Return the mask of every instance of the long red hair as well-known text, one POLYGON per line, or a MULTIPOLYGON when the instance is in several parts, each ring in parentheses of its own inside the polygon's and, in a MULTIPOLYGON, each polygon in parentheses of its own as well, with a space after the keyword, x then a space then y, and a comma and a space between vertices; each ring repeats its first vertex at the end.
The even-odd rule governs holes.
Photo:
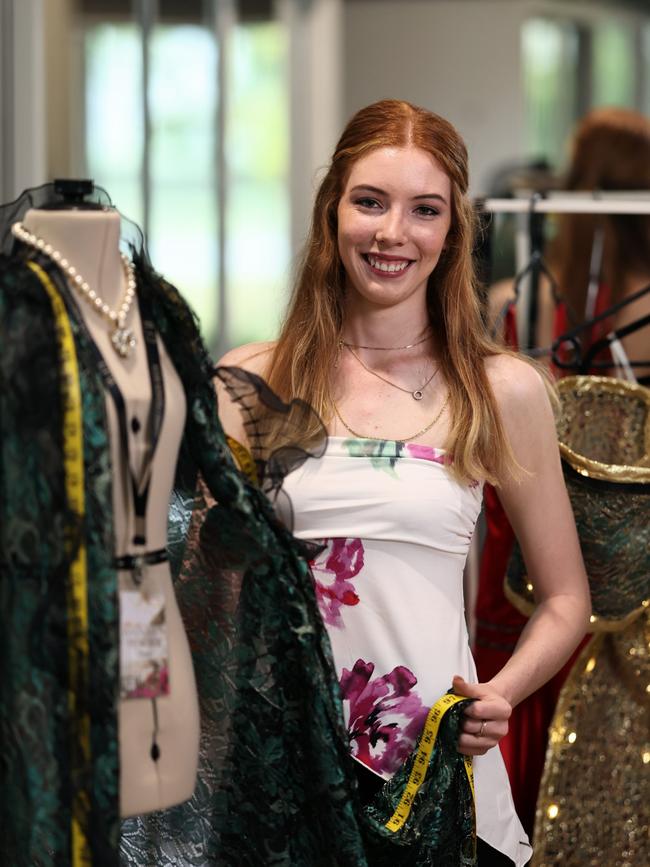
POLYGON ((496 403, 485 372, 483 359, 503 350, 488 337, 481 314, 472 256, 475 226, 474 210, 468 196, 468 166, 466 145, 451 123, 434 113, 401 100, 382 100, 357 111, 344 129, 327 172, 320 185, 313 208, 312 222, 284 324, 267 369, 267 377, 272 388, 286 399, 298 397, 308 401, 326 421, 331 420, 330 377, 336 358, 342 330, 345 275, 337 245, 337 210, 351 167, 362 157, 379 148, 416 146, 431 155, 448 175, 451 183, 451 222, 445 249, 428 282, 427 297, 430 324, 439 356, 439 364, 449 390, 449 402, 452 424, 446 446, 454 454, 453 473, 461 479, 483 478, 495 482, 505 469, 514 470, 514 459, 503 430, 496 403))
MULTIPOLYGON (((558 230, 549 257, 557 276, 561 293, 578 321, 582 319, 587 293, 592 246, 596 229, 600 226, 604 230, 601 281, 610 287, 613 302, 620 298, 624 290, 624 275, 632 273, 650 275, 650 215, 599 216, 567 214, 558 220, 558 230)), ((650 190, 650 119, 635 111, 617 107, 594 109, 581 120, 574 137, 571 161, 565 183, 566 189, 574 191, 599 191, 650 190)))

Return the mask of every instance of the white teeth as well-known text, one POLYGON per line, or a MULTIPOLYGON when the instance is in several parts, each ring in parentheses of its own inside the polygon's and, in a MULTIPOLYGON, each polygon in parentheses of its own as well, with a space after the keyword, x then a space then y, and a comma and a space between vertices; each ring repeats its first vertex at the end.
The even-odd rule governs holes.
POLYGON ((407 261, 389 263, 375 258, 369 255, 368 260, 372 267, 379 270, 391 273, 394 272, 399 272, 405 270, 410 263, 407 261))

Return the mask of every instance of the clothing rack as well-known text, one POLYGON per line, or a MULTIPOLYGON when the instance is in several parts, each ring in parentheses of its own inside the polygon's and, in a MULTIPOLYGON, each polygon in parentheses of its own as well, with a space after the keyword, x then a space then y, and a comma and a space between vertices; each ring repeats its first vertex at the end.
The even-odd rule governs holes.
POLYGON ((608 192, 584 193, 553 191, 542 196, 538 194, 529 195, 525 198, 489 198, 476 200, 481 210, 493 213, 510 213, 517 214, 540 213, 611 214, 650 214, 650 191, 640 191, 612 193, 608 192))
MULTIPOLYGON (((518 193, 516 198, 476 198, 477 209, 480 213, 513 214, 517 219, 515 242, 516 273, 520 273, 530 261, 535 252, 542 254, 540 246, 542 234, 539 222, 545 214, 553 214, 650 215, 650 190, 630 191, 606 191, 578 192, 556 190, 542 194, 528 191, 518 193), (532 218, 539 214, 538 220, 532 218)), ((516 309, 517 333, 519 344, 522 349, 530 348, 534 342, 530 333, 530 324, 536 301, 535 274, 523 279, 520 284, 516 309)))

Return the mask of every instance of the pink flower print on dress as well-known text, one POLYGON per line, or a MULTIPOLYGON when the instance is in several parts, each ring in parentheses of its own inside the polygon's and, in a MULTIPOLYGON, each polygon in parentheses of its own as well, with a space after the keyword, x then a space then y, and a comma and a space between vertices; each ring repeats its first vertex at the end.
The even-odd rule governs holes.
POLYGON ((443 465, 449 465, 454 461, 450 455, 443 451, 430 446, 412 443, 406 444, 406 452, 411 457, 426 460, 443 465))
POLYGON ((327 547, 310 563, 314 574, 316 593, 322 618, 328 626, 343 628, 341 609, 344 605, 350 606, 358 604, 359 598, 351 581, 364 566, 364 551, 362 541, 357 538, 335 538, 324 541, 327 547))
MULTIPOLYGON (((446 466, 453 465, 453 456, 443 450, 425 445, 412 443, 406 444, 406 453, 411 457, 426 460, 446 466)), ((472 480, 467 483, 470 488, 476 488, 480 483, 476 480, 472 480)))
POLYGON ((415 676, 406 666, 397 666, 389 673, 371 680, 375 664, 358 659, 351 670, 343 669, 340 684, 343 701, 349 701, 349 720, 348 725, 352 755, 372 770, 384 775, 393 774, 401 766, 412 751, 423 726, 429 709, 422 702, 419 695, 413 688, 418 682, 415 676))

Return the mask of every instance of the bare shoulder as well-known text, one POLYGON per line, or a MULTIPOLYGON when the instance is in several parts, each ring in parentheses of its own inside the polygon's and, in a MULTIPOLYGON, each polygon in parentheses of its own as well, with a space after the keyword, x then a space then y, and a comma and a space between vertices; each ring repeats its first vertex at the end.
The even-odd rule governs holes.
POLYGON ((241 346, 233 348, 226 352, 218 362, 218 366, 226 366, 239 367, 261 376, 264 376, 276 344, 275 341, 264 341, 245 344, 241 346))
POLYGON ((485 358, 485 370, 498 403, 506 404, 524 402, 548 397, 548 387, 541 372, 532 364, 523 358, 505 353, 499 353, 485 358))
POLYGON ((551 388, 549 380, 532 364, 520 357, 503 353, 490 356, 485 361, 485 369, 503 421, 510 434, 515 436, 535 434, 543 430, 554 431, 553 410, 550 395, 551 388), (540 431, 535 430, 539 425, 540 431))

